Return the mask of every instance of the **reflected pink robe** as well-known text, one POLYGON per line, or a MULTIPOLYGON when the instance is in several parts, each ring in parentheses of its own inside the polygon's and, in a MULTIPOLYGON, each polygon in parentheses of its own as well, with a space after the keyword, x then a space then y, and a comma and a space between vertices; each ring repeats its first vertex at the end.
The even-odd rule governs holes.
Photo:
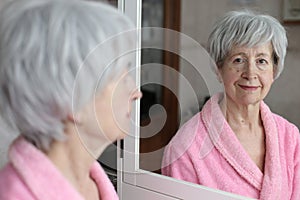
POLYGON ((222 113, 218 104, 220 94, 212 97, 205 105, 201 112, 196 115, 185 124, 183 126, 173 138, 166 148, 164 154, 162 166, 162 173, 168 176, 237 194, 258 199, 267 200, 300 200, 300 139, 299 130, 292 124, 283 118, 271 112, 267 105, 263 101, 260 106, 260 111, 265 131, 266 149, 264 173, 259 169, 249 156, 240 143, 231 128, 226 121, 222 113))
MULTIPOLYGON (((72 186, 45 155, 31 144, 22 138, 18 138, 11 146, 9 152, 9 162, 0 172, 0 200, 75 200, 83 200, 83 198, 72 186)), ((95 161, 90 169, 90 175, 95 182, 98 188, 101 200, 114 200, 118 198, 113 186, 101 166, 95 161)))

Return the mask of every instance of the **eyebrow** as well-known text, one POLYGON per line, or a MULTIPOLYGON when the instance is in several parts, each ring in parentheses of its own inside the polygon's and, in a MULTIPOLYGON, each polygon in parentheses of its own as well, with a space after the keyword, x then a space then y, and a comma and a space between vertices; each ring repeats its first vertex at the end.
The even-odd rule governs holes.
MULTIPOLYGON (((236 53, 228 56, 230 57, 228 58, 231 58, 238 55, 245 56, 247 56, 247 54, 243 52, 238 52, 240 53, 236 53)), ((254 56, 258 57, 263 56, 267 56, 272 57, 272 55, 270 55, 267 53, 259 53, 254 56)))

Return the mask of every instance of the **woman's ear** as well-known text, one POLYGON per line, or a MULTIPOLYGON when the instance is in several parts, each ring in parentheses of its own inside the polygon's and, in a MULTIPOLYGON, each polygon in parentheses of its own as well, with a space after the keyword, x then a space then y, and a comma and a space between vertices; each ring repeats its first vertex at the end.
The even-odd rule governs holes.
POLYGON ((67 120, 71 122, 72 123, 77 124, 75 125, 80 125, 82 122, 80 115, 81 114, 74 114, 72 113, 67 115, 67 120))

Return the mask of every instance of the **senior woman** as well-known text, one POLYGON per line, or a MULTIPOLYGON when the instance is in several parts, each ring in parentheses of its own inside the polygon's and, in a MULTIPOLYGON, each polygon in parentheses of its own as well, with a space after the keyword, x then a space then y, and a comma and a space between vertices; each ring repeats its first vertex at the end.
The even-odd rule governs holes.
POLYGON ((0 15, 0 102, 1 118, 17 130, 21 135, 11 144, 8 155, 10 161, 0 172, 0 199, 41 199, 45 200, 62 199, 70 199, 74 200, 85 199, 104 199, 111 200, 119 198, 104 171, 96 160, 107 146, 112 142, 125 136, 130 124, 130 105, 134 99, 141 98, 141 93, 136 90, 133 79, 129 76, 130 64, 134 62, 132 54, 128 53, 134 49, 134 34, 128 32, 133 26, 129 19, 107 4, 86 1, 68 0, 27 0, 25 1, 9 1, 3 5, 0 15))
POLYGON ((184 125, 172 139, 165 150, 162 167, 162 173, 172 177, 253 198, 278 200, 289 199, 300 199, 300 138, 298 128, 285 119, 273 113, 263 101, 270 89, 274 80, 282 73, 287 45, 287 40, 285 31, 281 24, 273 17, 254 13, 250 11, 233 11, 226 14, 215 26, 209 37, 209 52, 216 64, 216 70, 218 78, 224 87, 224 93, 214 95, 204 106, 201 112, 197 114, 184 125))

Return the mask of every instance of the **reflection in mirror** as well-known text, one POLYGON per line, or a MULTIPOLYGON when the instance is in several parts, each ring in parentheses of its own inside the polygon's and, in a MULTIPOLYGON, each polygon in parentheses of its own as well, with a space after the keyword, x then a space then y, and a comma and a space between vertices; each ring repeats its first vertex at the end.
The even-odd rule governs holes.
MULTIPOLYGON (((285 191, 289 191, 290 199, 299 199, 293 196, 300 187, 296 180, 300 173, 297 167, 300 162, 299 156, 293 157, 295 152, 299 152, 299 130, 295 127, 300 127, 299 109, 300 105, 299 99, 300 95, 298 78, 299 72, 297 65, 299 52, 300 40, 297 36, 300 31, 299 26, 289 24, 287 29, 290 42, 285 63, 284 73, 273 83, 273 63, 279 70, 283 56, 279 50, 274 58, 272 47, 277 45, 261 42, 262 46, 254 49, 229 49, 243 53, 244 57, 238 57, 238 61, 249 61, 257 59, 257 55, 265 55, 259 58, 259 62, 267 63, 263 71, 247 71, 247 65, 241 66, 243 62, 237 64, 229 59, 219 60, 220 70, 219 81, 225 84, 225 95, 216 95, 211 93, 202 74, 197 73, 196 66, 192 65, 185 57, 176 56, 178 74, 172 78, 174 90, 168 91, 169 88, 154 85, 149 87, 159 87, 156 94, 145 90, 142 105, 140 151, 140 168, 218 189, 256 198, 274 199, 276 195, 286 199, 285 191), (230 93, 232 76, 228 76, 228 68, 241 73, 241 78, 237 79, 237 93, 230 93), (195 133, 198 126, 208 133, 200 140, 205 146, 195 143, 195 133), (189 102, 189 92, 184 82, 185 80, 190 84, 197 98, 197 104, 189 102), (162 165, 163 150, 165 146, 175 134, 177 139, 173 139, 166 152, 171 160, 165 159, 162 165), (175 99, 174 104, 164 101, 164 91, 171 93, 175 99), (169 117, 176 120, 170 123, 171 132, 165 129, 169 117), (189 148, 195 148, 199 153, 181 151, 189 148), (239 104, 248 109, 247 115, 239 109, 239 104), (208 160, 201 165, 197 165, 197 159, 208 160), (209 159, 214 153, 219 163, 209 159), (295 126, 274 114, 277 113, 295 125, 295 126), (288 179, 291 170, 295 180, 288 179), (189 120, 189 125, 182 128, 182 124, 189 120), (212 96, 213 96, 205 106, 202 111, 203 104, 212 96), (170 109, 175 111, 172 116, 168 113, 170 109), (249 116, 250 109, 257 111, 249 116), (174 168, 167 167, 175 161, 174 168), (247 93, 246 97, 242 95, 236 96, 232 94, 242 94, 247 93), (198 115, 199 110, 206 114, 198 115), (262 99, 266 104, 259 104, 262 99), (142 128, 147 126, 155 129, 142 128), (256 99, 251 99, 257 93, 256 99), (281 130, 278 124, 284 126, 281 130), (181 127, 180 131, 176 134, 179 127, 181 127), (167 168, 162 170, 161 165, 167 168), (259 52, 252 55, 251 52, 259 52), (268 89, 272 84, 272 90, 268 89), (190 120, 196 113, 196 117, 190 120), (257 94, 258 90, 262 93, 257 94)), ((280 0, 275 1, 272 5, 257 0, 247 1, 230 0, 221 2, 215 0, 208 2, 203 0, 195 1, 187 1, 179 6, 181 26, 180 30, 194 39, 199 43, 206 47, 208 38, 214 22, 228 11, 246 8, 266 13, 280 20, 280 12, 276 12, 275 7, 280 7, 280 0)), ((168 80, 165 72, 171 73, 162 64, 169 66, 164 59, 166 52, 157 50, 143 54, 143 67, 151 72, 155 68, 161 71, 158 82, 156 74, 152 77, 147 73, 142 74, 142 83, 161 83, 165 85, 168 80), (161 56, 159 61, 146 61, 152 54, 161 56)), ((178 43, 178 49, 185 55, 197 57, 194 47, 186 45, 183 41, 171 40, 178 43)), ((166 37, 155 37, 161 44, 165 44, 166 37)), ((228 51, 229 55, 235 56, 234 52, 228 51)), ((166 13, 154 16, 161 16, 166 17, 166 13)), ((261 70, 263 66, 257 66, 257 70, 261 70)), ((278 69, 274 74, 277 79, 278 69)), ((273 21, 271 27, 277 26, 273 21)), ((146 33, 149 37, 152 33, 146 33)), ((208 69, 211 64, 207 64, 208 69)), ((258 34, 250 34, 254 36, 258 34)))
MULTIPOLYGON (((201 57, 200 52, 205 60, 209 60, 206 51, 196 41, 188 42, 197 49, 185 51, 181 43, 180 34, 164 32, 162 30, 148 29, 144 27, 166 27, 176 31, 180 31, 180 23, 181 1, 172 1, 172 5, 168 1, 144 0, 142 13, 143 13, 142 54, 141 85, 143 93, 143 97, 141 101, 141 109, 140 152, 140 168, 146 170, 158 173, 161 173, 161 162, 164 148, 175 134, 182 123, 186 121, 199 111, 205 102, 210 96, 205 82, 198 69, 181 55, 181 51, 186 54, 195 58, 201 57), (166 50, 172 48, 173 52, 166 50), (192 98, 196 95, 196 101, 192 98), (186 89, 190 86, 190 90, 186 89)), ((204 69, 209 71, 209 67, 204 69)))
MULTIPOLYGON (((177 78, 171 78, 167 72, 165 74, 163 64, 175 70, 178 70, 178 56, 169 52, 164 51, 164 47, 168 45, 169 39, 162 31, 154 31, 150 29, 143 29, 142 34, 142 46, 155 46, 161 48, 142 48, 141 86, 144 98, 141 101, 141 118, 140 120, 142 129, 140 131, 140 168, 143 169, 155 172, 160 173, 160 167, 163 147, 169 142, 171 138, 176 132, 178 128, 178 107, 177 96, 178 90, 177 88, 178 82, 177 78), (171 92, 167 87, 164 87, 167 81, 174 86, 171 92), (156 151, 155 155, 152 154, 156 151)), ((143 0, 142 9, 142 27, 167 27, 175 30, 179 30, 179 22, 180 13, 179 0, 172 1, 166 0, 161 1, 153 0, 143 0)), ((172 41, 172 45, 177 46, 179 41, 172 41)))

